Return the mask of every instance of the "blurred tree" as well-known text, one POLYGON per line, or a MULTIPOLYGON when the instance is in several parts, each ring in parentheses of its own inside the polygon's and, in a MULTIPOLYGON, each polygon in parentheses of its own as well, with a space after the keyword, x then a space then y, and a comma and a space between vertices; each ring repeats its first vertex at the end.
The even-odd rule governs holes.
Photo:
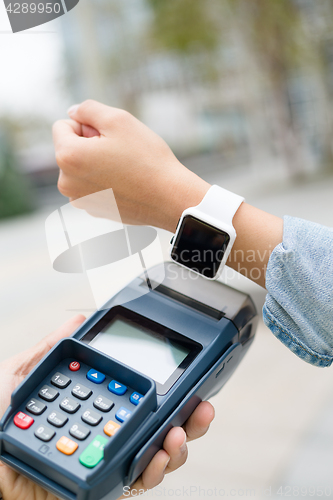
POLYGON ((17 163, 14 152, 14 146, 12 137, 7 128, 0 126, 0 219, 30 212, 33 208, 33 203, 31 193, 31 189, 26 179, 17 167, 17 163))
MULTIPOLYGON (((148 0, 154 12, 154 25, 152 34, 159 44, 167 49, 189 54, 199 50, 211 54, 217 54, 218 49, 231 26, 235 26, 262 73, 265 87, 269 89, 270 105, 274 110, 274 127, 278 142, 280 153, 285 159, 291 175, 296 176, 303 173, 304 159, 301 141, 294 123, 290 106, 288 88, 288 80, 295 70, 305 65, 315 65, 319 69, 323 54, 319 39, 307 30, 304 20, 304 0, 211 0, 207 3, 200 0, 169 0, 163 3, 159 0, 148 0)), ((329 141, 326 148, 326 162, 332 163, 331 136, 327 134, 329 141)), ((312 0, 316 2, 327 2, 327 0, 312 0)))

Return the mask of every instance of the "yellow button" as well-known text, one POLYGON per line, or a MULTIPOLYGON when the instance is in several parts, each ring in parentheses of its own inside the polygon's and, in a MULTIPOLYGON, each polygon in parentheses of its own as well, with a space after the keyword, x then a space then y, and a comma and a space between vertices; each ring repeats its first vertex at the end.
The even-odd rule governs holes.
POLYGON ((78 444, 70 439, 64 436, 59 439, 59 440, 56 445, 56 447, 58 450, 66 455, 71 455, 77 450, 78 446, 78 444))
POLYGON ((120 427, 120 425, 110 420, 104 427, 104 433, 109 436, 113 436, 118 430, 120 427))

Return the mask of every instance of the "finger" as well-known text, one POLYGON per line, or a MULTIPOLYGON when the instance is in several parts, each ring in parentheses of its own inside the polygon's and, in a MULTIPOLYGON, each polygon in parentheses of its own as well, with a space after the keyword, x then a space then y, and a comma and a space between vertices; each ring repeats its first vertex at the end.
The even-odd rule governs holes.
POLYGON ((35 346, 28 350, 18 355, 18 358, 15 364, 17 367, 16 375, 26 376, 32 369, 47 353, 58 341, 69 336, 82 324, 85 319, 84 315, 77 315, 66 322, 57 330, 46 337, 35 346))
POLYGON ((171 429, 164 440, 163 447, 170 457, 170 461, 165 471, 165 473, 171 472, 177 469, 183 465, 186 461, 188 453, 186 442, 186 434, 184 430, 180 427, 176 427, 171 429))
POLYGON ((73 120, 59 120, 54 123, 52 130, 53 134, 53 140, 56 152, 68 145, 71 145, 76 143, 81 145, 82 139, 82 128, 81 124, 73 120))
POLYGON ((204 401, 199 404, 187 421, 184 426, 187 436, 187 441, 191 441, 199 438, 203 436, 208 430, 210 425, 214 418, 215 414, 214 408, 208 401, 204 401))
POLYGON ((51 349, 58 341, 71 335, 86 319, 84 315, 79 314, 71 318, 55 331, 50 334, 43 339, 36 347, 40 349, 41 354, 43 355, 51 349))
MULTIPOLYGON (((164 478, 165 470, 169 462, 170 458, 167 453, 163 450, 159 450, 148 465, 142 474, 132 486, 131 484, 131 489, 133 496, 137 496, 144 491, 151 489, 155 487, 162 482, 163 478, 164 478)), ((129 495, 120 497, 121 499, 128 498, 129 495)))
POLYGON ((108 127, 113 116, 115 114, 120 110, 108 106, 93 100, 87 100, 82 103, 77 105, 72 106, 68 111, 69 116, 74 120, 82 124, 87 125, 95 129, 100 132, 108 127))
POLYGON ((82 128, 82 136, 86 138, 92 138, 90 137, 100 136, 99 132, 94 128, 88 125, 84 125, 83 123, 82 128))

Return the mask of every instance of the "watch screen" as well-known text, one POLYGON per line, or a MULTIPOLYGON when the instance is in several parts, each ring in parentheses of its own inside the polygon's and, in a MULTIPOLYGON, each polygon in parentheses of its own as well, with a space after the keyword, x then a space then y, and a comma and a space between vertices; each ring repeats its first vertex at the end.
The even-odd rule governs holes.
POLYGON ((172 250, 172 258, 177 262, 209 278, 214 278, 218 270, 230 240, 229 234, 187 214, 183 220, 172 250))

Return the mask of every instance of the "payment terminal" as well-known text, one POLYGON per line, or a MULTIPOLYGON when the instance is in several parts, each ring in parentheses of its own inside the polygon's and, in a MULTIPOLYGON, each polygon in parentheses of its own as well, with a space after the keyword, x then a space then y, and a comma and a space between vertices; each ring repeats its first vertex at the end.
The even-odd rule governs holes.
POLYGON ((174 263, 166 262, 148 270, 149 279, 144 275, 138 277, 112 298, 105 309, 97 311, 69 338, 61 340, 45 357, 13 393, 10 406, 0 422, 0 460, 63 500, 114 500, 123 493, 123 487, 134 482, 162 446, 164 438, 172 427, 182 425, 200 402, 216 394, 230 377, 253 341, 257 322, 256 310, 249 296, 217 281, 210 281, 174 263), (166 275, 162 283, 157 280, 162 271, 166 275))

